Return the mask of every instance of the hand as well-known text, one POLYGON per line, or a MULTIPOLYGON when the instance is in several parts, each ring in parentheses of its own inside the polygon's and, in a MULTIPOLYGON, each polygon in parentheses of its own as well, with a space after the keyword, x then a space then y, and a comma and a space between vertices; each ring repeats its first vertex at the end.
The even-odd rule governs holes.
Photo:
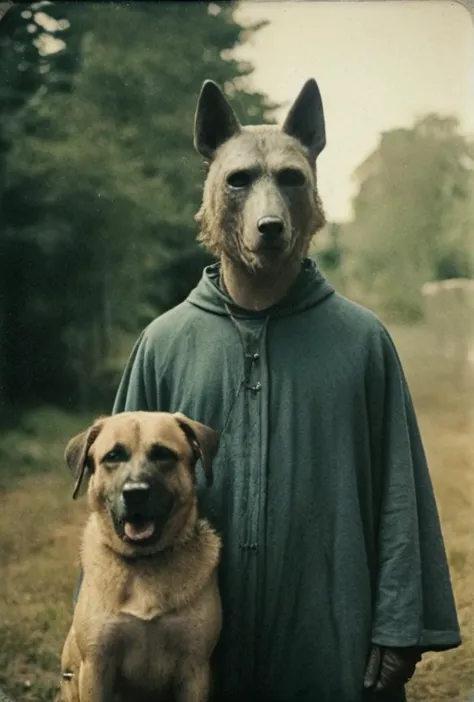
POLYGON ((364 680, 364 688, 373 688, 378 692, 389 688, 395 685, 403 685, 411 679, 414 675, 417 663, 421 660, 421 654, 419 650, 415 648, 390 648, 373 645, 370 652, 364 680))

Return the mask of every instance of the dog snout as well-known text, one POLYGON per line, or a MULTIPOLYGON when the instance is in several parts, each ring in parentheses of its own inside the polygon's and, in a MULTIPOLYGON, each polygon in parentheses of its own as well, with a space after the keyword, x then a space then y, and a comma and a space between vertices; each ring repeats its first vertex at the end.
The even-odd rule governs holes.
POLYGON ((284 221, 279 217, 268 216, 260 219, 257 224, 258 230, 263 239, 270 243, 275 242, 282 234, 284 230, 284 221))
POLYGON ((150 494, 151 488, 149 484, 145 482, 127 482, 123 487, 122 494, 126 509, 129 511, 137 510, 144 506, 147 502, 150 494))

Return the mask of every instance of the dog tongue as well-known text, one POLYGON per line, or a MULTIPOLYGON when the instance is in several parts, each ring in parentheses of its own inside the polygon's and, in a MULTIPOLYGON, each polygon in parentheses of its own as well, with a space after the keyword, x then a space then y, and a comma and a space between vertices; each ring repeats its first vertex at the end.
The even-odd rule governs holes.
POLYGON ((147 521, 140 524, 136 524, 129 522, 125 522, 124 526, 124 530, 126 535, 130 540, 137 541, 143 540, 148 538, 152 536, 154 531, 154 525, 153 521, 147 521))

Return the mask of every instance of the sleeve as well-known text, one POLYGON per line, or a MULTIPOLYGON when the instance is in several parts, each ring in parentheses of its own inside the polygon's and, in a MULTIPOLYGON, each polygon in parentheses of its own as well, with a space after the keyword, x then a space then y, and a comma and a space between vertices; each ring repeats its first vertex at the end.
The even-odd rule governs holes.
POLYGON ((372 397, 376 399, 372 407, 374 432, 376 463, 373 468, 378 480, 377 501, 378 520, 376 537, 378 553, 372 639, 373 644, 396 647, 418 646, 424 650, 445 650, 459 646, 461 641, 458 621, 441 527, 434 492, 411 396, 398 354, 387 331, 383 327, 371 372, 372 397))
POLYGON ((131 411, 166 411, 165 407, 161 406, 158 398, 159 390, 156 380, 156 372, 154 359, 155 350, 148 340, 145 329, 135 344, 122 376, 114 403, 112 413, 114 414, 131 411))

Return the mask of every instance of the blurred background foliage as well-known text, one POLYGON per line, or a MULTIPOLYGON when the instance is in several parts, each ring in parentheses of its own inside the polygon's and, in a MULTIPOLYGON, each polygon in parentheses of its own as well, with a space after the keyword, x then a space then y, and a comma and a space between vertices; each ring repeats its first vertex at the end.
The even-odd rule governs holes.
POLYGON ((353 202, 353 219, 346 223, 331 223, 314 248, 323 267, 337 274, 336 278, 349 295, 378 310, 387 317, 399 321, 420 320, 424 310, 422 287, 425 282, 458 278, 470 279, 474 272, 474 142, 459 133, 459 124, 455 118, 429 114, 417 120, 411 129, 395 129, 381 134, 377 149, 359 166, 354 175, 358 190, 353 202))
POLYGON ((12 7, 0 25, 0 144, 1 257, 2 271, 0 346, 2 350, 0 383, 3 405, 63 404, 78 409, 110 403, 117 375, 129 350, 129 339, 157 314, 183 300, 211 258, 197 243, 194 216, 200 205, 204 168, 191 143, 196 99, 203 80, 211 76, 224 87, 242 119, 249 122, 270 121, 273 106, 265 96, 245 89, 245 79, 253 67, 232 59, 231 51, 259 28, 244 29, 233 20, 233 4, 176 3, 159 12, 153 3, 113 3, 40 3, 12 7), (192 26, 193 42, 183 28, 192 26))

